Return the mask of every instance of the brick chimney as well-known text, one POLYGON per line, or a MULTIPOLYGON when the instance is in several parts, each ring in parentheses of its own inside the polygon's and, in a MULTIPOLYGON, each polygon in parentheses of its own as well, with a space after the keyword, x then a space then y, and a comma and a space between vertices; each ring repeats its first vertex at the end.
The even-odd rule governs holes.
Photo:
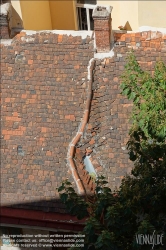
POLYGON ((2 3, 0 6, 0 39, 9 39, 10 37, 9 27, 9 23, 8 16, 11 4, 9 3, 2 3))
POLYGON ((98 5, 94 8, 92 16, 94 20, 94 29, 95 33, 96 45, 97 52, 108 52, 110 51, 111 35, 111 15, 112 7, 110 6, 100 6, 98 5))

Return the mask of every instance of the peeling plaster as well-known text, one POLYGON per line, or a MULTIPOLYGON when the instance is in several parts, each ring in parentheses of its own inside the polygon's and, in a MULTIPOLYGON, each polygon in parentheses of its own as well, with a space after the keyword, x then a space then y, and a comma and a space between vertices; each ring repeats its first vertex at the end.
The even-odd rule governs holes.
POLYGON ((11 45, 12 41, 12 39, 0 39, 0 44, 3 44, 5 46, 11 45))
POLYGON ((94 58, 98 59, 111 58, 114 56, 114 47, 113 49, 106 53, 96 53, 94 54, 94 58))
POLYGON ((140 26, 138 30, 131 31, 127 31, 127 33, 130 33, 128 34, 133 33, 141 32, 152 31, 161 32, 162 34, 166 34, 166 28, 160 28, 149 26, 140 26))
POLYGON ((83 40, 84 39, 85 39, 89 36, 90 38, 94 38, 93 37, 94 32, 92 31, 82 31, 66 30, 45 30, 37 31, 27 30, 23 30, 20 32, 24 32, 27 33, 25 34, 29 36, 31 35, 43 33, 50 33, 60 35, 65 35, 70 36, 70 35, 74 37, 78 37, 81 36, 83 40))

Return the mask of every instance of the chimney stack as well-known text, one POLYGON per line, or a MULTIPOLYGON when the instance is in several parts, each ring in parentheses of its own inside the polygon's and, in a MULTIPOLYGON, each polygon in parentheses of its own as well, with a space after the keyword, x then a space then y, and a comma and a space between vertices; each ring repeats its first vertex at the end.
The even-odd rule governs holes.
POLYGON ((111 35, 111 15, 112 7, 110 6, 102 6, 96 5, 96 7, 94 8, 92 16, 94 20, 94 29, 95 33, 96 45, 97 52, 108 52, 110 51, 111 35))

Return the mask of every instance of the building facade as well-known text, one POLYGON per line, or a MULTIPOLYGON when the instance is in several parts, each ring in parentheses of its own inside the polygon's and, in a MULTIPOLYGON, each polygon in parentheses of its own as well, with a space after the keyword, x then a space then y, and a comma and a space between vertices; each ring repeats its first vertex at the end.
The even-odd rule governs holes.
POLYGON ((23 28, 27 30, 56 30, 54 29, 63 30, 93 30, 93 26, 92 11, 96 4, 100 5, 113 6, 112 19, 112 29, 117 30, 119 26, 123 26, 127 30, 137 30, 141 26, 166 27, 166 14, 165 16, 166 2, 164 1, 131 1, 89 0, 75 0, 53 1, 49 0, 41 1, 33 1, 11 0, 13 8, 12 19, 11 24, 13 28, 23 28))

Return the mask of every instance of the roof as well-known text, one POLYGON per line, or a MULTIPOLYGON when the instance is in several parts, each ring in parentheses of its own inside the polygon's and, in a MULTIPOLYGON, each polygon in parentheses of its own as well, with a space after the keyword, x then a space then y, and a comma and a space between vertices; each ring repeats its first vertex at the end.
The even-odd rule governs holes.
POLYGON ((61 35, 45 32, 29 35, 24 32, 12 39, 11 44, 2 44, 2 65, 4 73, 2 77, 2 105, 1 120, 2 124, 1 128, 2 134, 1 155, 2 153, 1 163, 3 178, 1 181, 1 195, 2 201, 1 205, 27 209, 37 209, 45 211, 64 212, 64 206, 58 202, 59 196, 56 188, 60 186, 63 180, 68 177, 75 187, 76 184, 70 171, 67 162, 67 154, 69 149, 69 145, 75 136, 82 119, 84 110, 84 103, 86 99, 86 91, 88 72, 87 67, 90 59, 93 55, 93 48, 92 37, 82 38, 82 36, 61 35))
POLYGON ((69 160, 71 158, 80 183, 87 189, 94 190, 94 183, 87 173, 83 164, 83 156, 91 154, 92 163, 97 173, 106 176, 112 188, 119 185, 126 172, 130 172, 133 165, 129 160, 126 146, 128 131, 130 126, 129 119, 131 112, 132 104, 120 94, 120 76, 124 69, 126 54, 132 47, 140 64, 143 68, 152 72, 156 61, 160 56, 166 63, 166 38, 161 32, 144 32, 120 34, 114 34, 115 40, 113 53, 108 53, 106 58, 95 58, 91 65, 94 54, 93 37, 87 36, 85 40, 80 36, 75 36, 45 32, 28 35, 25 31, 15 37, 10 44, 2 44, 2 87, 1 130, 1 166, 2 170, 1 191, 1 206, 16 209, 26 209, 40 211, 44 213, 66 213, 65 207, 61 204, 56 188, 60 186, 63 180, 68 177, 77 190, 76 184, 69 160))

